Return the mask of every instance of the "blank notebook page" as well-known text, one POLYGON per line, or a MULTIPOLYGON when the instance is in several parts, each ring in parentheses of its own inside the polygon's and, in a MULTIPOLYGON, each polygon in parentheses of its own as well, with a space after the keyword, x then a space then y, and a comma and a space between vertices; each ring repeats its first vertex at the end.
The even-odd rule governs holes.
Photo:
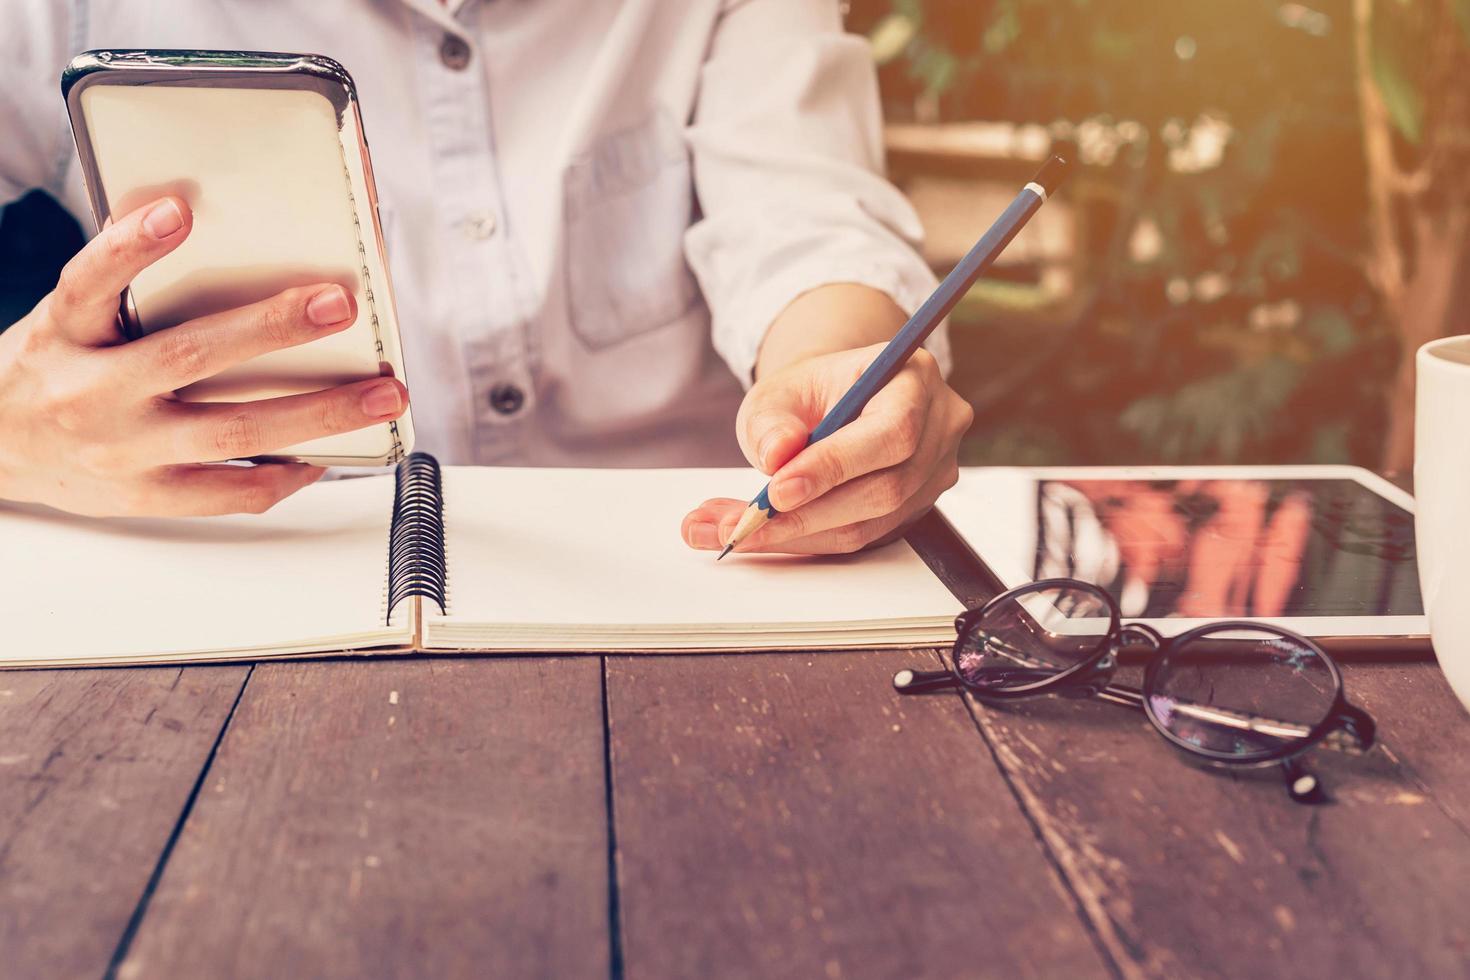
POLYGON ((12 663, 39 661, 165 660, 185 654, 323 650, 388 639, 395 631, 406 643, 407 629, 385 630, 381 617, 394 483, 389 476, 321 483, 287 499, 265 515, 194 519, 81 519, 38 508, 0 504, 0 591, 5 639, 0 661, 12 663))
POLYGON ((780 634, 786 646, 822 645, 867 639, 889 643, 941 642, 953 636, 952 621, 961 605, 904 541, 856 556, 812 557, 732 555, 717 563, 713 552, 690 550, 679 536, 683 516, 702 501, 716 496, 750 497, 763 483, 761 475, 744 469, 572 470, 449 467, 443 470, 450 614, 447 620, 426 604, 426 646, 475 645, 503 648, 549 646, 647 648, 760 646, 762 632, 780 634))

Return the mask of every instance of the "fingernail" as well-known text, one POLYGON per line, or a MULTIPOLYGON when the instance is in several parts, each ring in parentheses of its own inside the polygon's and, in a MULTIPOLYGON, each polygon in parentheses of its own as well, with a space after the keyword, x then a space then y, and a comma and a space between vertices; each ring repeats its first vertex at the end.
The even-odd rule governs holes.
POLYGON ((399 387, 395 382, 386 381, 374 385, 366 390, 361 399, 362 408, 365 414, 372 417, 380 417, 394 415, 402 409, 402 399, 399 387))
POLYGON ((345 290, 341 286, 335 285, 321 290, 309 300, 306 306, 306 313, 312 323, 319 326, 328 326, 345 320, 350 314, 350 304, 345 290))
POLYGON ((812 490, 810 481, 803 477, 793 477, 787 480, 779 481, 773 489, 773 494, 781 499, 780 509, 784 511, 794 510, 806 503, 811 494, 812 490))
POLYGON ((708 522, 700 522, 690 526, 689 533, 690 544, 695 548, 712 550, 721 546, 719 532, 715 524, 708 522))
POLYGON ((143 219, 143 225, 152 236, 158 239, 167 238, 181 229, 184 223, 184 216, 176 203, 171 199, 166 199, 153 207, 143 219))

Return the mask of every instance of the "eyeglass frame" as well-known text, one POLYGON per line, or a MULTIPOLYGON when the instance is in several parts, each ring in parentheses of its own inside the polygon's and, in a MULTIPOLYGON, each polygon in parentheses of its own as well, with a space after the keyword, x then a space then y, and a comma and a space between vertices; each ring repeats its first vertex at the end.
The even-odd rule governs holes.
POLYGON ((1289 764, 1321 743, 1356 755, 1370 750, 1376 739, 1376 722, 1369 713, 1348 701, 1340 665, 1315 641, 1286 628, 1259 621, 1231 619, 1208 622, 1170 638, 1144 623, 1124 623, 1117 601, 1108 591, 1080 579, 1050 578, 1009 589, 976 608, 967 609, 955 619, 956 637, 947 671, 897 671, 893 684, 898 693, 917 694, 960 686, 985 703, 1015 701, 1053 694, 1074 697, 1091 697, 1142 710, 1153 728, 1179 751, 1218 766, 1248 770, 1285 763, 1293 798, 1302 799, 1292 781, 1301 772, 1289 764), (1232 629, 1253 630, 1297 642, 1324 662, 1334 685, 1334 698, 1321 720, 1293 742, 1245 756, 1199 746, 1173 733, 1157 714, 1148 695, 1172 652, 1209 633, 1232 629), (1096 649, 1074 665, 1030 683, 1004 688, 987 688, 969 681, 959 669, 959 656, 970 632, 1002 603, 1016 603, 1023 596, 1050 590, 1082 590, 1101 598, 1109 614, 1109 629, 1099 637, 1096 649), (1128 635, 1145 638, 1152 646, 1139 689, 1110 683, 1128 635), (899 676, 911 674, 911 682, 899 685, 899 676), (1345 737, 1337 741, 1331 738, 1340 731, 1345 737), (1102 686, 1088 685, 1101 678, 1102 686))

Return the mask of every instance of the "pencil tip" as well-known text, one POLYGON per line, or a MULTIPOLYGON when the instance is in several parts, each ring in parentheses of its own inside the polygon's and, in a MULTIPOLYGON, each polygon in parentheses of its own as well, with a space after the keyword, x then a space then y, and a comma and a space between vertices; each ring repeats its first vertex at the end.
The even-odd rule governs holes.
POLYGON ((717 561, 721 560, 733 550, 734 544, 732 543, 726 546, 717 558, 717 561))

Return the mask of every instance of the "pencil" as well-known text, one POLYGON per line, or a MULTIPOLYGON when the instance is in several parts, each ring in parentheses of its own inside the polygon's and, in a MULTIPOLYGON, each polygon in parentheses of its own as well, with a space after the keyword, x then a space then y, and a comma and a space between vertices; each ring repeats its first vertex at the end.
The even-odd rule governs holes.
MULTIPOLYGON (((856 419, 870 400, 900 372, 909 359, 1060 184, 1071 167, 1066 160, 1053 154, 987 231, 926 300, 810 434, 807 445, 819 441, 856 419)), ((778 513, 770 504, 768 483, 744 511, 727 544, 716 560, 722 559, 778 513)))

